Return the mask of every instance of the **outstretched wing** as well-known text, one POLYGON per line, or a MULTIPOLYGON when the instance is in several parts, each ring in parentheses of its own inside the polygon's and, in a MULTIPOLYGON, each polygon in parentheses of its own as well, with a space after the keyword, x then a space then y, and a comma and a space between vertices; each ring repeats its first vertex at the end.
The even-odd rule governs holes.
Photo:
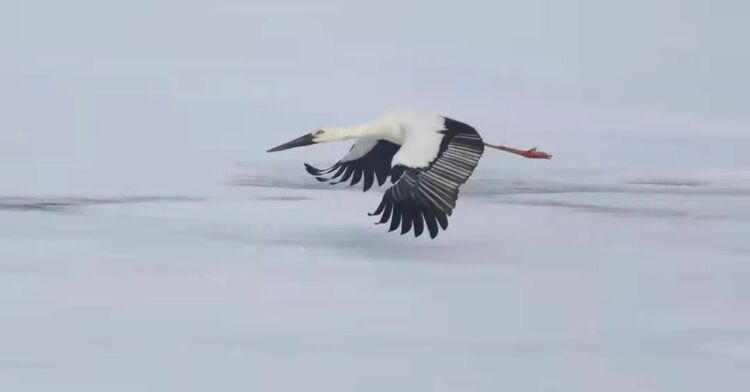
POLYGON ((400 148, 399 145, 383 140, 367 138, 358 140, 352 147, 349 153, 337 163, 326 169, 319 169, 305 163, 306 171, 322 182, 329 182, 333 185, 351 180, 350 186, 357 184, 364 179, 364 186, 363 191, 369 190, 376 180, 381 187, 392 173, 391 162, 393 157, 400 148))
POLYGON ((460 187, 472 174, 484 150, 484 143, 475 129, 468 125, 446 118, 444 131, 440 131, 443 135, 437 155, 427 167, 403 167, 403 173, 398 181, 386 191, 378 208, 371 216, 381 215, 379 224, 385 224, 390 220, 390 231, 395 231, 400 225, 402 235, 413 229, 415 237, 419 237, 426 227, 432 239, 438 235, 439 229, 446 230, 448 226, 448 219, 456 205, 460 187))

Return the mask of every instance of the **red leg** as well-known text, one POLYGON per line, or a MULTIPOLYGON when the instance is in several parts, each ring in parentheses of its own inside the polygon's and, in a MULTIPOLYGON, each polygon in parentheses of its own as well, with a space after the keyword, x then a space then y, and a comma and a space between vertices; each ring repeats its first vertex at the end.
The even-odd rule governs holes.
POLYGON ((552 155, 542 151, 538 151, 536 147, 528 150, 522 150, 510 147, 500 145, 496 146, 488 144, 485 144, 486 146, 518 155, 528 158, 533 159, 551 159, 552 155))

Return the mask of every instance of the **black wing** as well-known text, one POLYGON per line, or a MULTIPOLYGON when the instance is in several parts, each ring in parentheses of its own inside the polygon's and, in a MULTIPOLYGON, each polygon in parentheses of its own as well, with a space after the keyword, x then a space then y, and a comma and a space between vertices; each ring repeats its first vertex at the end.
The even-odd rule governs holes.
POLYGON ((376 180, 380 187, 386 182, 387 178, 393 174, 391 166, 392 158, 401 147, 397 144, 382 140, 365 139, 355 143, 347 156, 329 168, 321 170, 305 163, 306 171, 322 182, 328 182, 332 185, 349 181, 351 178, 350 187, 364 179, 363 191, 369 190, 376 180), (369 148, 366 152, 361 151, 369 148))
POLYGON ((381 215, 379 224, 390 222, 390 231, 395 231, 400 225, 402 235, 413 229, 415 237, 420 237, 426 226, 431 238, 435 238, 439 231, 439 227, 446 231, 448 224, 448 219, 456 205, 460 187, 472 174, 484 150, 484 143, 475 129, 468 125, 446 118, 444 136, 437 158, 427 168, 415 168, 405 167, 399 181, 386 191, 378 208, 371 216, 381 215))

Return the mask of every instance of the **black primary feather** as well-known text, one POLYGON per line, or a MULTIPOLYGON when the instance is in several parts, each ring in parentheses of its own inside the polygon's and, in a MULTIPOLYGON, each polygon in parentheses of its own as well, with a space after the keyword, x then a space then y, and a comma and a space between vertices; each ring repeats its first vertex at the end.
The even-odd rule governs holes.
POLYGON ((305 163, 305 170, 322 182, 329 182, 333 185, 346 182, 351 179, 350 186, 355 185, 364 179, 363 191, 369 190, 374 184, 376 179, 379 186, 382 186, 392 174, 391 164, 393 157, 400 148, 400 145, 383 140, 378 140, 371 150, 361 157, 350 161, 340 161, 326 169, 319 169, 305 163))
POLYGON ((484 143, 475 129, 468 125, 445 117, 445 129, 441 132, 443 136, 437 157, 426 167, 417 167, 395 166, 390 174, 393 184, 385 193, 376 211, 371 216, 380 216, 379 225, 391 221, 388 231, 394 231, 401 225, 401 235, 413 230, 415 237, 419 237, 426 228, 431 238, 435 238, 441 229, 445 231, 448 227, 448 219, 456 205, 460 186, 465 183, 472 174, 484 150, 484 143))

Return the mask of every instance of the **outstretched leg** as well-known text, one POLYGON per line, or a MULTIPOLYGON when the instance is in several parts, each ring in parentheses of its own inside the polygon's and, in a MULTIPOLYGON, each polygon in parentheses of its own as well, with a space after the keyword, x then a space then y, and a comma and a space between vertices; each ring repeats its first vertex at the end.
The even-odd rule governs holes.
POLYGON ((511 153, 532 159, 551 159, 552 155, 542 151, 538 151, 536 147, 528 150, 522 150, 510 147, 499 145, 493 145, 485 143, 485 146, 493 148, 511 153))

